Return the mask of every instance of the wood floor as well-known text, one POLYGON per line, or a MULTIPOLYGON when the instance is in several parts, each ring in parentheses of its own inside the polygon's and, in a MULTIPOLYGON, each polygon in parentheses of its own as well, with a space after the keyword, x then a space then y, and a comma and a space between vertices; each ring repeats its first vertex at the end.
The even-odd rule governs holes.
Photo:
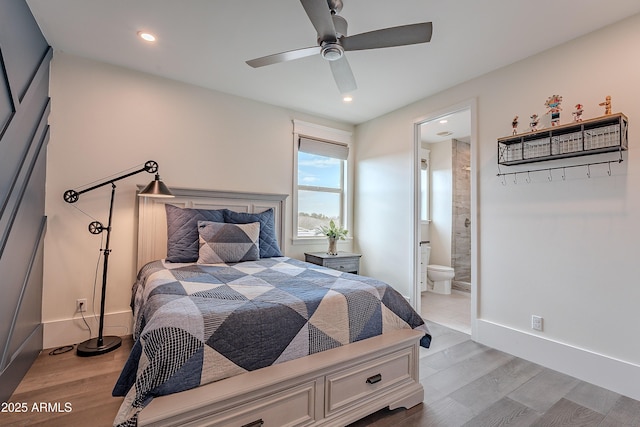
POLYGON ((420 371, 421 381, 425 389, 425 398, 422 404, 408 410, 383 410, 353 424, 349 427, 373 426, 378 427, 417 427, 436 426, 451 427, 458 426, 473 427, 496 426, 540 426, 613 427, 640 426, 640 402, 471 341, 468 335, 428 321, 434 340, 431 349, 421 349, 420 371))
POLYGON ((125 337, 121 347, 109 353, 91 357, 77 357, 74 350, 63 354, 49 355, 50 350, 43 351, 36 360, 12 396, 10 402, 17 404, 27 403, 27 413, 0 413, 0 426, 56 426, 67 426, 71 427, 82 426, 111 426, 123 398, 115 398, 111 396, 111 391, 124 365, 133 344, 130 337, 125 337), (32 410, 35 403, 37 409, 41 403, 59 405, 61 410, 54 412, 32 410), (66 412, 65 403, 71 404, 70 411, 66 412))
MULTIPOLYGON (((428 321, 434 337, 432 349, 421 349, 420 369, 421 381, 425 389, 425 401, 412 409, 382 410, 353 424, 349 427, 373 426, 377 427, 472 426, 589 426, 612 427, 640 426, 640 402, 473 342, 468 335, 428 321)), ((27 402, 27 413, 0 413, 0 426, 110 426, 123 398, 111 398, 111 391, 132 345, 131 339, 124 339, 120 349, 104 355, 87 358, 77 357, 74 352, 51 356, 46 351, 41 354, 19 386, 9 402, 15 403, 27 402), (33 404, 41 403, 59 405, 60 412, 33 412, 33 404)))
POLYGON ((421 316, 425 319, 467 334, 471 334, 471 294, 457 291, 453 291, 452 293, 447 295, 430 292, 421 292, 421 316))

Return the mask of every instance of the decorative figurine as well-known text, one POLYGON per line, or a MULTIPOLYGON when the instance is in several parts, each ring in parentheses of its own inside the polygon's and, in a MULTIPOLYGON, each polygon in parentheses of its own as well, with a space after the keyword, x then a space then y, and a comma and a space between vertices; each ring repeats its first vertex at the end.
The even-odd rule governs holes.
POLYGON ((600 103, 599 106, 604 106, 605 108, 605 115, 610 115, 611 113, 611 96, 607 96, 605 100, 605 101, 600 103))
POLYGON ((512 122, 513 134, 514 135, 518 134, 517 133, 518 120, 519 116, 516 115, 513 120, 512 122))
POLYGON ((562 96, 558 95, 553 95, 544 103, 550 110, 546 113, 551 115, 551 126, 555 126, 559 125, 560 119, 560 111, 563 109, 559 106, 562 100, 562 96))
POLYGON ((539 122, 539 118, 537 114, 533 114, 530 118, 531 119, 530 124, 531 131, 533 132, 537 131, 537 129, 539 122))
POLYGON ((582 120, 583 108, 582 104, 577 103, 575 106, 576 111, 573 112, 574 121, 577 122, 581 122, 582 120))

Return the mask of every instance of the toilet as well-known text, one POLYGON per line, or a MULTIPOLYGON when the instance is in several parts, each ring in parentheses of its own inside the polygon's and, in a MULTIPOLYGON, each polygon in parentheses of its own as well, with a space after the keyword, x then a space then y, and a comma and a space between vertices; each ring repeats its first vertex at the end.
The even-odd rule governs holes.
POLYGON ((451 267, 433 264, 429 264, 427 267, 427 276, 428 290, 440 294, 451 294, 451 281, 455 275, 455 270, 451 267))
POLYGON ((421 242, 423 254, 422 262, 427 265, 426 271, 427 285, 427 290, 435 293, 444 294, 451 294, 451 281, 455 275, 455 270, 451 267, 434 264, 428 264, 430 256, 431 249, 429 241, 421 242))

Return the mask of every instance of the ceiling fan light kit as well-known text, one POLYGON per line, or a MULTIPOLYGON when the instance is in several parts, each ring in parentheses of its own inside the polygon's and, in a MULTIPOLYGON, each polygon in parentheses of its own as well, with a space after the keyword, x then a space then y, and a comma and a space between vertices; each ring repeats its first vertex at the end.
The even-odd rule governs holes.
POLYGON ((430 42, 432 34, 432 22, 427 22, 380 29, 347 37, 348 22, 344 18, 338 15, 343 6, 342 0, 300 0, 306 13, 317 32, 318 36, 317 40, 318 46, 304 48, 275 54, 247 61, 246 63, 255 68, 293 60, 314 55, 319 53, 324 59, 328 60, 334 79, 341 94, 351 93, 358 88, 350 66, 345 55, 346 51, 375 49, 423 43, 430 42))
POLYGON ((322 57, 330 61, 334 61, 340 59, 344 55, 344 50, 340 44, 336 43, 323 43, 322 46, 321 53, 322 57))

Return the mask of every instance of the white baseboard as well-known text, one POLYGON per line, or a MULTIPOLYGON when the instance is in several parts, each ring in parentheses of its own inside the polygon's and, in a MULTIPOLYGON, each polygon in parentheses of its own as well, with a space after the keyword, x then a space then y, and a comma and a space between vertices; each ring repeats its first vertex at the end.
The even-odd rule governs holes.
MULTIPOLYGON (((75 318, 43 322, 43 348, 47 349, 80 343, 92 337, 97 337, 98 331, 99 320, 98 316, 94 317, 92 313, 87 312, 84 317, 91 328, 91 336, 81 316, 77 315, 75 318)), ((131 311, 122 311, 124 312, 108 313, 105 314, 103 335, 112 335, 121 336, 130 335, 132 332, 133 319, 131 311)))
POLYGON ((588 350, 556 341, 481 319, 478 319, 475 338, 477 342, 574 377, 587 382, 607 389, 640 401, 640 366, 588 350))

